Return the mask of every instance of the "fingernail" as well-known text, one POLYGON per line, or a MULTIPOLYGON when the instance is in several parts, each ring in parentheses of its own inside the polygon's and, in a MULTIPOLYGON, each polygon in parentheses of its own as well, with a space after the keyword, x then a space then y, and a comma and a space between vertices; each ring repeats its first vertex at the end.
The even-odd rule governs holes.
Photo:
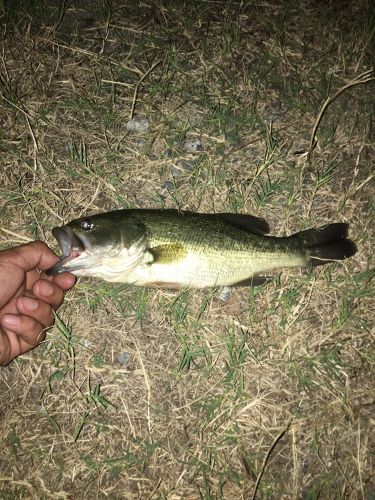
POLYGON ((2 320, 2 321, 5 326, 11 327, 15 327, 19 325, 20 323, 20 319, 19 317, 15 315, 7 314, 6 316, 5 314, 2 320))
POLYGON ((27 309, 33 311, 37 309, 38 307, 38 301, 32 298, 28 297, 23 297, 22 299, 22 303, 25 309, 27 309))
POLYGON ((40 293, 45 296, 51 296, 54 291, 54 287, 50 282, 46 281, 42 281, 40 284, 40 293))

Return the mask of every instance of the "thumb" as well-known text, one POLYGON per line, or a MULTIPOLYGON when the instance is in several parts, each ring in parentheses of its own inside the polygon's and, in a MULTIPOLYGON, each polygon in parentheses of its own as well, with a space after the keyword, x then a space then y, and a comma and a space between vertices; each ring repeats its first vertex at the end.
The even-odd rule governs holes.
POLYGON ((23 245, 0 252, 0 263, 4 262, 18 267, 26 272, 36 268, 43 271, 50 267, 59 260, 59 259, 43 241, 35 241, 23 245))
POLYGON ((58 258, 49 248, 46 244, 40 241, 36 241, 0 252, 0 308, 7 304, 14 296, 21 293, 26 284, 25 279, 28 272, 36 269, 45 270, 52 266, 58 259, 58 258))

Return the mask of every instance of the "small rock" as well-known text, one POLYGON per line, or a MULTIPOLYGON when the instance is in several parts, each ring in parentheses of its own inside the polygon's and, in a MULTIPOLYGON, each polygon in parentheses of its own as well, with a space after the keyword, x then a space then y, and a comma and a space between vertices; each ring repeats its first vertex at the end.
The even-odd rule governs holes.
POLYGON ((184 171, 189 173, 193 171, 195 162, 190 161, 186 160, 181 160, 180 165, 181 163, 181 166, 184 171))
POLYGON ((193 171, 194 167, 194 163, 186 160, 182 160, 177 164, 173 164, 171 168, 170 167, 170 171, 173 177, 178 177, 184 174, 185 173, 190 173, 193 171))
POLYGON ((217 293, 217 297, 220 301, 225 302, 227 302, 231 296, 232 294, 232 289, 229 287, 220 287, 217 293))
POLYGON ((37 403, 36 406, 36 410, 37 414, 41 415, 45 415, 48 414, 47 410, 44 404, 42 403, 37 403))
POLYGON ((127 122, 126 127, 128 131, 139 133, 143 133, 148 131, 150 127, 149 121, 145 118, 141 117, 134 117, 127 122))
POLYGON ((93 343, 88 339, 84 339, 83 344, 86 348, 91 349, 93 347, 93 343))
POLYGON ((163 182, 161 186, 163 190, 164 189, 165 189, 169 191, 175 191, 176 188, 174 182, 170 181, 171 180, 167 180, 163 182))
POLYGON ((183 144, 183 148, 186 152, 193 153, 203 151, 203 147, 202 142, 198 139, 194 139, 190 140, 186 140, 183 144))
POLYGON ((308 458, 305 457, 302 462, 302 467, 301 467, 303 475, 304 473, 305 475, 308 471, 309 467, 309 464, 310 466, 308 458))
POLYGON ((179 168, 179 166, 175 164, 173 164, 170 169, 170 171, 173 177, 177 177, 181 175, 181 168, 179 168))
POLYGON ((129 352, 123 352, 116 357, 116 360, 120 365, 125 366, 129 363, 131 356, 129 352))

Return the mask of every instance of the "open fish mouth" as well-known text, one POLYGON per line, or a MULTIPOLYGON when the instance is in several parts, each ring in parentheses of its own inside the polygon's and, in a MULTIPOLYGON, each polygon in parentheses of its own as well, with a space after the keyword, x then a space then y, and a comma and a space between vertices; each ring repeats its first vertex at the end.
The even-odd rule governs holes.
POLYGON ((60 260, 56 264, 46 271, 48 275, 53 275, 65 272, 73 271, 82 267, 77 261, 77 263, 73 262, 86 254, 87 246, 83 240, 79 237, 68 227, 54 227, 52 233, 58 242, 58 243, 63 254, 60 260))

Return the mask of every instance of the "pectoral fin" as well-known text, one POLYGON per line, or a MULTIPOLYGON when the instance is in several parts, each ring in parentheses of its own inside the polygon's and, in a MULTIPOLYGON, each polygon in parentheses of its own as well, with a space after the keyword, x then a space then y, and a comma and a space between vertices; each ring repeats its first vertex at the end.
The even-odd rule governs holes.
POLYGON ((161 264, 169 264, 174 263, 181 260, 185 258, 187 254, 187 250, 182 244, 176 243, 169 243, 161 245, 149 249, 148 252, 152 255, 153 259, 151 262, 161 264))

